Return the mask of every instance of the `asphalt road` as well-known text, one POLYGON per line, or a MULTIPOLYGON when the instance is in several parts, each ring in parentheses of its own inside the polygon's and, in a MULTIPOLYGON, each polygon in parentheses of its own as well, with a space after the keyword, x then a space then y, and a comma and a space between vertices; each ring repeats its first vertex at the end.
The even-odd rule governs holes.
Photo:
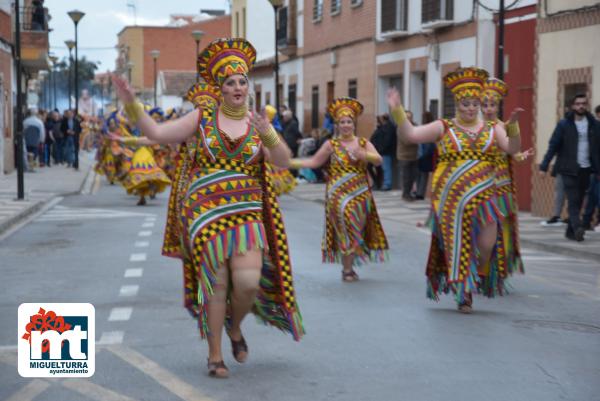
POLYGON ((245 400, 357 400, 465 401, 600 400, 600 263, 564 257, 555 254, 524 250, 527 273, 514 279, 511 295, 491 300, 475 297, 475 314, 459 315, 450 296, 437 303, 426 300, 423 270, 430 238, 424 230, 392 220, 383 220, 392 248, 389 264, 360 267, 358 283, 342 283, 338 267, 320 263, 323 205, 285 197, 281 200, 290 240, 296 287, 307 334, 298 344, 286 335, 247 319, 243 329, 250 348, 250 358, 244 366, 235 363, 225 343, 225 360, 232 374, 229 380, 209 379, 206 374, 207 345, 200 341, 195 322, 182 306, 181 266, 177 260, 160 256, 167 193, 141 208, 121 188, 103 183, 96 194, 69 197, 0 244, 0 270, 3 276, 0 301, 0 398, 4 400, 245 400), (90 379, 24 379, 16 370, 17 308, 23 302, 91 302, 96 308, 96 374, 90 379))

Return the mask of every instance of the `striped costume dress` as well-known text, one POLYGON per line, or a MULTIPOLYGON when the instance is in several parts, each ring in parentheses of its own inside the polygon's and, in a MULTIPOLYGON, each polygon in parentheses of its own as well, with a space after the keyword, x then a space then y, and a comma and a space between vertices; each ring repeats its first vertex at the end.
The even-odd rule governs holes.
POLYGON ((128 194, 133 194, 139 196, 146 196, 162 192, 171 184, 170 180, 156 162, 151 147, 145 146, 136 147, 130 162, 130 166, 125 177, 122 182, 128 194))
POLYGON ((478 133, 471 134, 463 131, 450 120, 443 120, 445 131, 442 137, 437 143, 437 163, 432 179, 432 210, 430 222, 432 231, 432 238, 426 272, 428 284, 427 293, 428 298, 437 300, 440 293, 455 292, 457 302, 461 303, 465 301, 465 293, 479 292, 489 297, 497 294, 502 295, 505 290, 504 282, 508 275, 501 231, 503 216, 499 206, 496 175, 496 163, 499 153, 495 138, 494 122, 487 122, 478 133), (499 234, 489 264, 478 270, 477 235, 480 228, 488 224, 497 224, 499 234))
POLYGON ((107 180, 111 183, 115 181, 117 177, 117 173, 116 158, 114 152, 113 154, 112 145, 113 141, 107 137, 102 137, 101 140, 100 146, 97 152, 97 162, 93 170, 98 174, 106 176, 107 180))
POLYGON ((514 159, 510 156, 500 150, 497 158, 496 177, 496 184, 498 195, 498 205, 503 216, 505 217, 502 223, 502 239, 503 244, 502 248, 505 252, 506 264, 509 274, 517 271, 523 273, 524 269, 520 253, 518 229, 518 206, 516 194, 516 184, 514 180, 514 159))
MULTIPOLYGON (((387 258, 388 243, 379 218, 373 196, 369 185, 367 176, 366 163, 351 158, 349 153, 338 138, 330 141, 333 151, 330 160, 326 190, 325 229, 322 244, 322 252, 323 262, 334 263, 340 263, 342 256, 355 254, 354 264, 359 265, 368 261, 375 262, 384 262, 387 258)), ((366 147, 366 139, 359 137, 359 147, 366 147)))
POLYGON ((253 250, 262 250, 264 254, 260 288, 252 311, 263 322, 290 333, 297 341, 304 333, 301 316, 295 298, 286 233, 270 179, 266 173, 262 143, 257 133, 250 126, 244 135, 232 141, 217 125, 218 107, 205 112, 199 125, 194 147, 190 149, 193 153, 181 211, 182 232, 184 245, 191 264, 190 268, 195 277, 186 283, 185 291, 189 294, 192 304, 188 306, 198 317, 200 332, 203 339, 208 333, 206 301, 213 292, 217 269, 222 267, 233 255, 253 250))

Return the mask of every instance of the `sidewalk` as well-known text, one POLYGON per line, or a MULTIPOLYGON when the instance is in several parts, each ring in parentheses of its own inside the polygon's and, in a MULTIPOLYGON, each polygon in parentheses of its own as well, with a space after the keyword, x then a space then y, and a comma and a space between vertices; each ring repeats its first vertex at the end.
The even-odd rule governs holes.
POLYGON ((87 178, 93 176, 94 157, 95 153, 81 151, 79 159, 80 167, 78 172, 72 168, 68 168, 64 165, 54 165, 50 167, 38 167, 33 173, 24 173, 25 200, 17 200, 17 172, 15 171, 7 175, 0 175, 0 237, 6 232, 20 223, 41 209, 47 204, 57 197, 80 193, 83 189, 87 178))
MULTIPOLYGON (((519 226, 521 247, 534 249, 557 253, 572 257, 590 259, 596 261, 600 260, 600 231, 586 231, 585 241, 581 242, 570 241, 564 237, 565 225, 551 226, 544 226, 540 223, 546 218, 535 217, 526 212, 519 212, 519 226)), ((429 214, 430 203, 426 201, 405 202, 401 200, 401 191, 374 191, 375 200, 381 220, 392 220, 413 227, 422 227, 429 214)), ((325 184, 299 184, 293 192, 289 195, 298 199, 306 200, 324 203, 325 184)))

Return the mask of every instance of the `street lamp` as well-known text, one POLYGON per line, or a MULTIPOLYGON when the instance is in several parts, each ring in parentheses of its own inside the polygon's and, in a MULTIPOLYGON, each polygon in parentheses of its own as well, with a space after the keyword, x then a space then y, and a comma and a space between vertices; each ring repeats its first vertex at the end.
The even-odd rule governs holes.
POLYGON ((153 50, 150 52, 152 59, 153 57, 153 66, 154 74, 153 72, 154 82, 154 107, 157 107, 157 82, 156 84, 157 78, 157 60, 160 54, 160 50, 153 50))
POLYGON ((278 114, 280 109, 279 88, 279 70, 278 47, 277 29, 278 27, 278 14, 279 8, 283 7, 283 0, 269 0, 269 1, 273 7, 274 11, 275 21, 275 63, 274 67, 275 75, 275 101, 277 112, 278 114))
POLYGON ((68 48, 69 52, 69 57, 68 78, 68 108, 70 109, 72 108, 71 99, 71 85, 72 77, 71 79, 72 63, 73 63, 72 56, 72 50, 75 46, 75 42, 72 40, 66 40, 65 43, 68 48))
MULTIPOLYGON (((78 118, 78 100, 79 96, 78 79, 78 39, 77 30, 78 24, 85 14, 82 12, 77 10, 73 10, 68 12, 69 17, 71 18, 74 23, 75 33, 75 117, 78 118)), ((79 135, 76 131, 75 138, 75 150, 74 169, 78 171, 79 165, 79 135)))
POLYGON ((21 39, 20 4, 19 0, 15 0, 14 4, 15 20, 15 57, 16 85, 17 89, 16 94, 16 108, 15 129, 17 148, 17 153, 16 157, 17 163, 17 200, 24 200, 24 168, 25 162, 23 130, 23 104, 22 81, 21 48, 21 39))
POLYGON ((51 75, 52 84, 53 86, 52 91, 53 105, 53 109, 57 109, 56 94, 56 73, 55 69, 58 58, 57 56, 49 56, 49 58, 52 64, 51 75))
MULTIPOLYGON (((196 58, 198 57, 199 51, 199 45, 201 40, 204 35, 204 32, 199 30, 193 30, 191 34, 196 44, 196 58)), ((200 75, 198 70, 196 67, 196 82, 200 81, 199 80, 200 75)), ((196 62, 196 60, 193 61, 196 62)))

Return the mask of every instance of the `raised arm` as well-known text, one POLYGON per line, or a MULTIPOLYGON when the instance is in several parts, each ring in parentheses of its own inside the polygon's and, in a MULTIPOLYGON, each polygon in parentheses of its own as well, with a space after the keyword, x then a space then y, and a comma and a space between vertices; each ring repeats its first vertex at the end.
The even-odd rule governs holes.
POLYGON ((390 88, 387 92, 387 99, 391 114, 397 126, 397 134, 399 140, 405 139, 413 143, 430 143, 438 141, 444 131, 444 127, 442 122, 438 120, 422 126, 414 127, 411 122, 407 119, 403 108, 400 101, 400 94, 396 88, 390 88))
POLYGON ((251 124, 259 134, 264 146, 265 158, 275 165, 282 168, 286 168, 290 165, 291 152, 285 141, 284 142, 264 114, 254 113, 249 117, 251 124))
POLYGON ((351 152, 352 156, 358 159, 372 164, 376 166, 380 166, 382 164, 383 160, 382 156, 378 153, 374 146, 371 142, 367 142, 365 148, 361 148, 357 151, 351 152))
POLYGON ((112 75, 112 79, 118 95, 125 105, 125 109, 131 123, 137 125, 144 134, 144 135, 160 144, 175 143, 179 143, 184 141, 196 132, 197 126, 202 110, 198 108, 181 118, 160 124, 156 123, 143 109, 140 103, 137 103, 133 92, 126 80, 116 75, 112 75))
POLYGON ((315 169, 320 167, 326 163, 331 155, 333 151, 333 147, 328 139, 320 148, 311 158, 301 159, 293 159, 290 164, 290 168, 297 169, 304 168, 308 168, 315 169))

